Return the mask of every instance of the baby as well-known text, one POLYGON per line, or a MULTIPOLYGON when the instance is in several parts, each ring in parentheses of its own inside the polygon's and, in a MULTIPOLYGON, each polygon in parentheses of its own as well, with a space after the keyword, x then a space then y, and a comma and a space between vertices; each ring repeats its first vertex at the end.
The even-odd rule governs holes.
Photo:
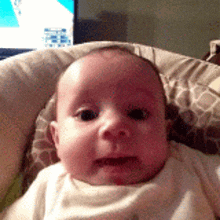
POLYGON ((44 169, 38 176, 25 195, 14 203, 5 213, 4 219, 32 219, 36 220, 49 219, 101 219, 120 220, 149 219, 194 219, 215 219, 215 216, 220 216, 220 158, 216 156, 208 156, 182 145, 167 140, 167 135, 169 124, 165 117, 166 101, 164 90, 157 69, 148 61, 133 54, 124 48, 110 47, 95 50, 73 63, 60 79, 57 86, 56 109, 56 121, 51 122, 51 131, 61 162, 44 169))

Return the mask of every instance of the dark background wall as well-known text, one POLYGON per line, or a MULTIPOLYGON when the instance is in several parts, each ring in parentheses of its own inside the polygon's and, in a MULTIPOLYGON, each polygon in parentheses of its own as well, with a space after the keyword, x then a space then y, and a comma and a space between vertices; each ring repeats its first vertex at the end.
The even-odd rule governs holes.
POLYGON ((133 0, 78 0, 78 22, 76 25, 76 39, 77 43, 98 40, 109 40, 126 41, 140 43, 158 47, 171 51, 198 58, 203 57, 209 49, 209 41, 220 38, 220 0, 133 0))

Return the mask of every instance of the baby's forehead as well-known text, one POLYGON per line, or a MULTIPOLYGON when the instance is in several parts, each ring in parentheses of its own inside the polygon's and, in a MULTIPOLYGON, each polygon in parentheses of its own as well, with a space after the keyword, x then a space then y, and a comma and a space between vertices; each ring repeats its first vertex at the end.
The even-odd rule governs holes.
POLYGON ((130 84, 132 84, 132 80, 137 78, 140 80, 151 77, 157 79, 159 77, 158 73, 154 67, 149 61, 135 55, 130 52, 118 50, 102 50, 93 52, 77 60, 73 63, 71 65, 63 75, 59 83, 62 82, 66 82, 63 84, 68 84, 72 83, 72 87, 75 86, 79 86, 80 83, 84 83, 90 79, 90 84, 94 83, 97 81, 106 80, 106 83, 113 83, 120 80, 128 82, 130 84))
POLYGON ((128 53, 123 52, 119 51, 104 51, 100 52, 96 52, 84 57, 79 59, 72 64, 64 74, 60 81, 59 85, 57 90, 59 99, 61 98, 73 96, 76 97, 89 97, 93 95, 97 95, 97 89, 100 94, 105 91, 111 92, 113 91, 121 95, 128 93, 136 94, 138 88, 149 91, 153 90, 155 93, 157 90, 161 92, 159 93, 164 93, 159 75, 157 71, 153 69, 153 65, 141 58, 128 53))
POLYGON ((102 50, 94 51, 86 55, 75 61, 75 63, 81 63, 79 64, 85 68, 89 67, 88 66, 89 60, 92 61, 89 63, 96 65, 98 62, 100 66, 104 61, 108 66, 114 67, 115 63, 119 62, 121 63, 121 67, 124 68, 127 66, 129 68, 137 68, 137 70, 141 67, 142 71, 146 71, 153 70, 156 74, 160 74, 156 68, 149 60, 139 56, 133 53, 126 49, 125 50, 117 49, 110 49, 103 50, 105 49, 102 50))
POLYGON ((105 51, 100 53, 90 54, 75 61, 68 69, 63 75, 68 79, 72 78, 77 80, 80 76, 84 79, 88 78, 95 76, 101 78, 105 77, 108 71, 108 75, 114 75, 114 77, 120 77, 118 78, 124 77, 125 80, 129 80, 129 77, 136 74, 140 78, 146 78, 149 74, 149 72, 156 72, 150 75, 154 78, 157 73, 153 68, 153 66, 147 61, 139 57, 129 54, 123 53, 123 54, 113 51, 105 51))

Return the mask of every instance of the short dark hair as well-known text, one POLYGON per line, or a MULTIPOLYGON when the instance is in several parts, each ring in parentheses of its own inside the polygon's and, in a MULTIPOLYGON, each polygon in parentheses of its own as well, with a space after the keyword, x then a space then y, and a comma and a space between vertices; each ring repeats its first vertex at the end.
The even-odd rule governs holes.
MULTIPOLYGON (((167 99, 165 93, 164 87, 160 76, 159 71, 155 65, 149 60, 143 57, 141 57, 137 55, 132 52, 127 48, 122 46, 114 45, 112 46, 103 47, 99 48, 96 48, 90 51, 85 55, 73 61, 74 62, 69 65, 71 65, 77 61, 81 59, 90 55, 91 55, 107 51, 119 51, 119 52, 128 54, 132 56, 136 57, 149 65, 153 69, 157 76, 163 93, 164 104, 166 107, 167 101, 167 99)), ((68 70, 65 70, 59 77, 56 85, 55 92, 55 105, 57 109, 58 95, 58 89, 59 83, 62 77, 65 73, 68 70)))

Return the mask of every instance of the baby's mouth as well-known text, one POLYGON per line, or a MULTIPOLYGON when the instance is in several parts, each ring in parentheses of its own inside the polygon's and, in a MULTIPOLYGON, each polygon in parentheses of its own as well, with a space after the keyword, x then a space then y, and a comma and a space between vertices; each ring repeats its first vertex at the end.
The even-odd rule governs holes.
POLYGON ((136 157, 119 157, 117 158, 103 158, 96 160, 96 164, 100 167, 109 166, 123 166, 123 165, 132 163, 138 160, 137 159, 136 157))

